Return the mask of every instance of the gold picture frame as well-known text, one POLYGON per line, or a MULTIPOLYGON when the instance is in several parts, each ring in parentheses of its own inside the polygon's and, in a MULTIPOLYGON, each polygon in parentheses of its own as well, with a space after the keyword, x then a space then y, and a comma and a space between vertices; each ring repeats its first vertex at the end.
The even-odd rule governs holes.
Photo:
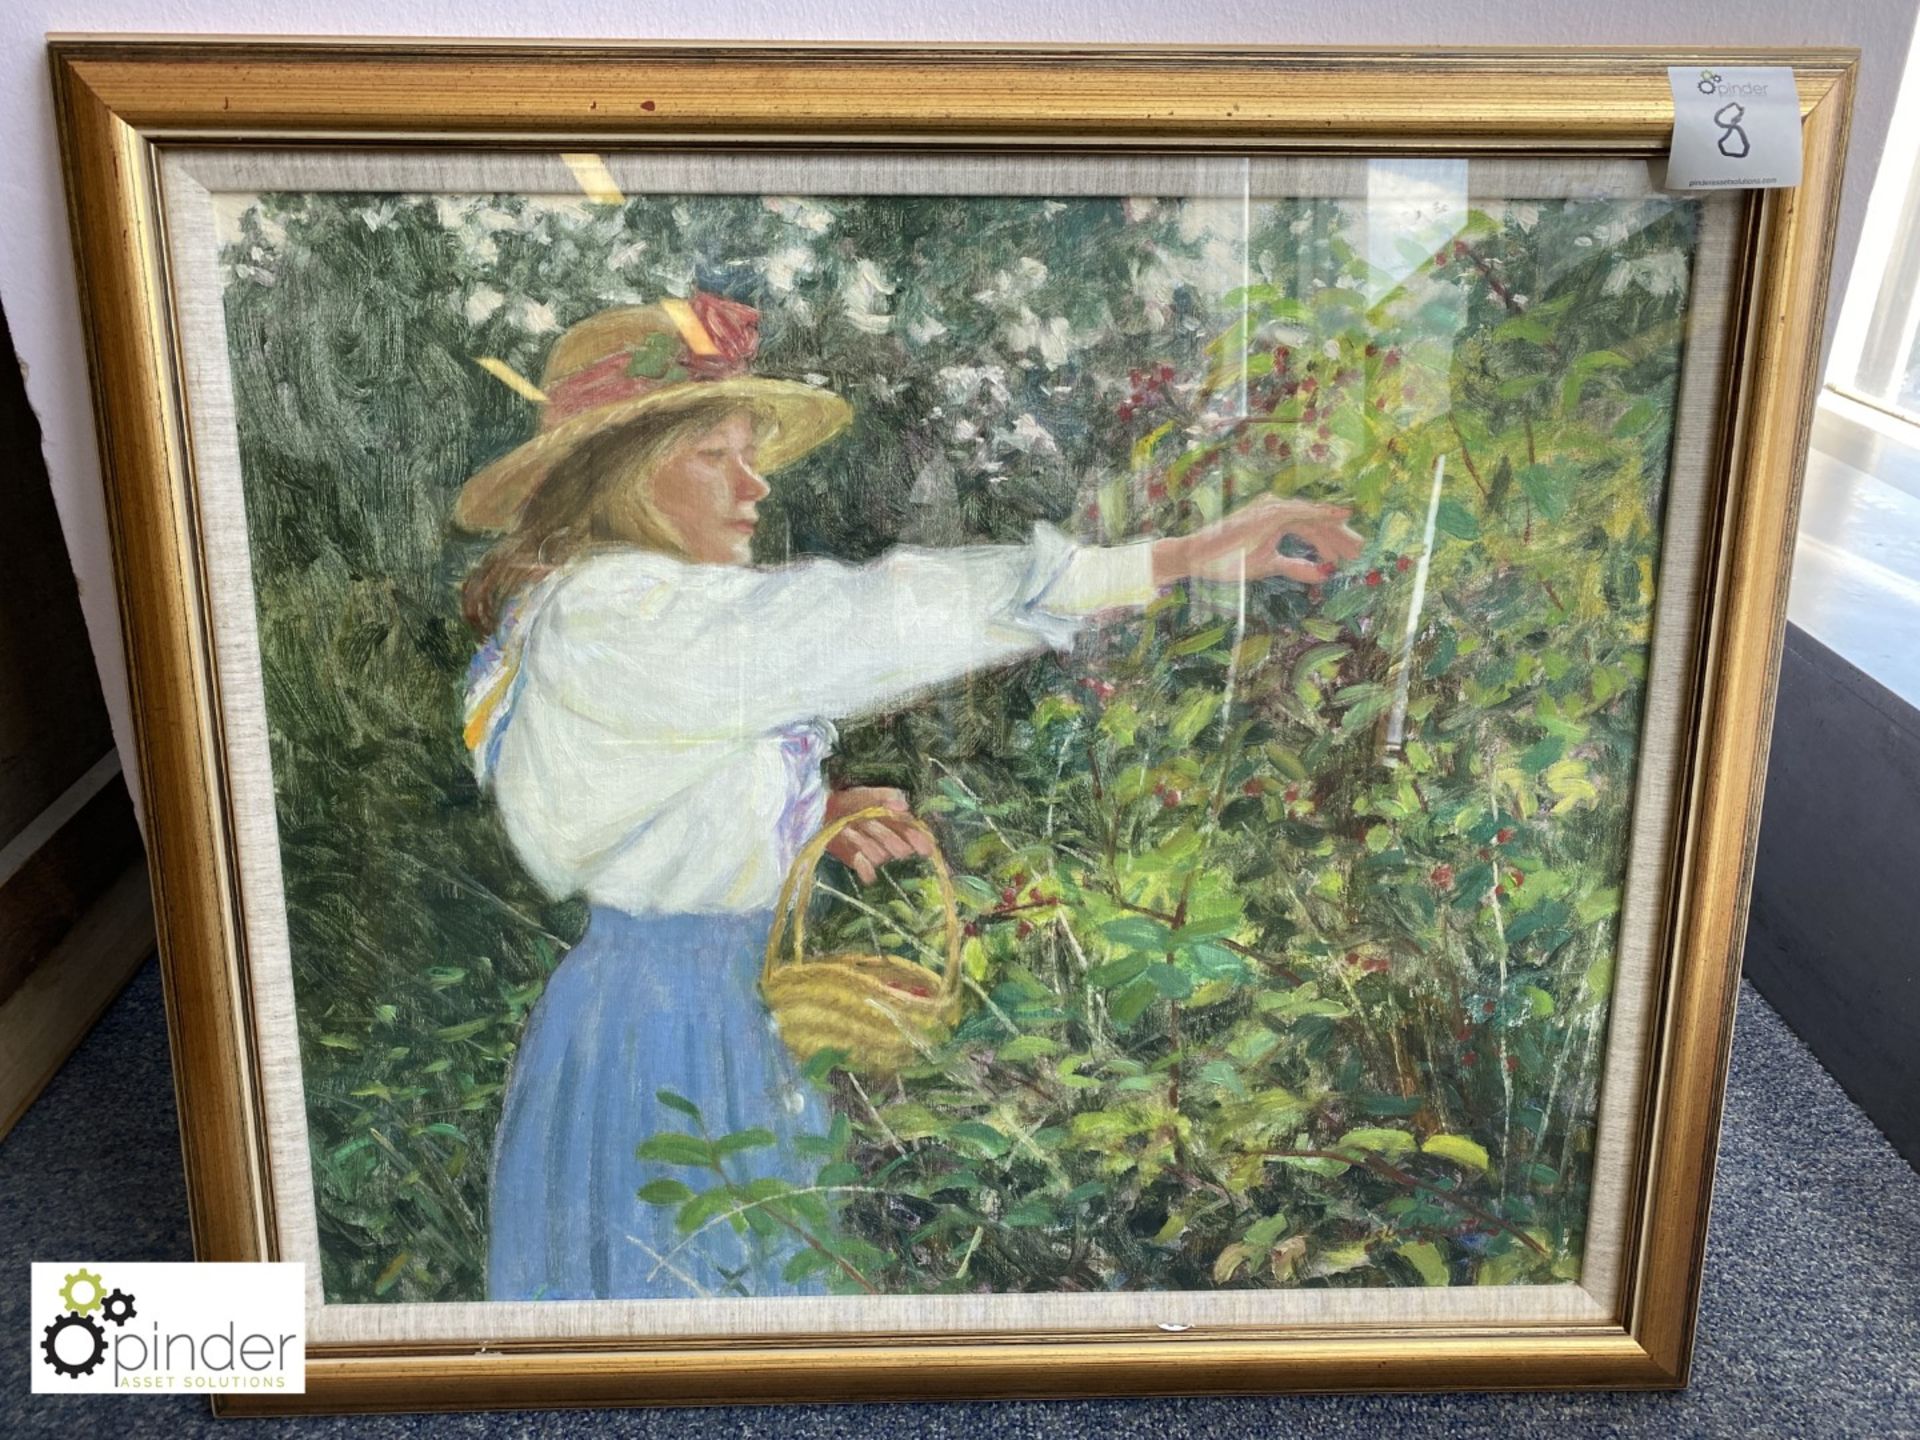
POLYGON ((725 147, 752 152, 1471 157, 1660 162, 1672 132, 1668 65, 1791 65, 1798 91, 1805 154, 1802 184, 1730 199, 1721 371, 1704 429, 1693 641, 1671 671, 1680 738, 1647 997, 1636 1140, 1623 1168, 1620 1285, 1609 1314, 1576 1321, 1193 1325, 675 1336, 524 1332, 492 1340, 313 1338, 304 1395, 220 1395, 219 1414, 658 1403, 1423 1389, 1680 1387, 1687 1378, 1790 564, 1857 56, 1843 50, 1656 52, 1642 49, 1397 51, 1158 47, 542 44, 60 37, 50 50, 125 634, 196 1255, 207 1262, 284 1259, 281 1211, 288 1198, 270 1140, 263 1076, 271 1061, 252 961, 208 557, 204 475, 183 351, 184 281, 170 242, 162 171, 190 152, 647 152, 725 147))

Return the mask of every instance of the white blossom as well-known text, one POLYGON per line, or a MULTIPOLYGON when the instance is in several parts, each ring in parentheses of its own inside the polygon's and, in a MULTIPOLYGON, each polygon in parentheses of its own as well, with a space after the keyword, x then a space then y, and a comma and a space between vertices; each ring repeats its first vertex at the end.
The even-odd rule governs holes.
POLYGON ((954 365, 941 368, 934 377, 947 403, 962 407, 981 402, 980 408, 1004 409, 1011 401, 1005 369, 999 365, 954 365))
POLYGON ((358 209, 354 212, 370 232, 376 232, 392 224, 396 213, 396 203, 390 199, 373 206, 358 209))
POLYGON ((816 268, 813 253, 808 246, 795 244, 781 248, 767 255, 761 268, 770 286, 776 293, 785 294, 793 290, 799 277, 812 274, 816 268))
POLYGON ((997 305, 1020 300, 1034 293, 1047 280, 1048 270, 1044 263, 1033 257, 1022 257, 1012 268, 997 271, 985 288, 974 293, 972 298, 986 304, 997 305))
POLYGON ((548 305, 523 298, 519 303, 515 315, 518 326, 532 334, 540 334, 557 330, 559 326, 552 310, 548 305))
POLYGON ((464 313, 470 325, 478 326, 496 312, 503 304, 505 298, 498 290, 482 284, 469 293, 464 304, 464 313))
POLYGON ((878 334, 886 332, 891 325, 892 317, 885 299, 894 293, 896 286, 871 260, 859 259, 843 282, 840 293, 844 311, 850 323, 865 333, 878 334))
POLYGON ((1610 295, 1621 295, 1631 286, 1637 286, 1655 296, 1678 294, 1685 288, 1688 272, 1686 256, 1677 250, 1661 250, 1630 259, 1616 259, 1603 285, 1604 292, 1610 295))
POLYGON ((949 333, 948 328, 936 316, 926 315, 914 319, 907 324, 907 334, 916 343, 925 344, 949 333))
POLYGON ((1012 428, 996 434, 995 440, 1001 447, 1027 454, 1059 454, 1059 448, 1052 434, 1041 425, 1031 413, 1023 413, 1016 420, 1012 428))
POLYGON ((646 253, 648 247, 644 240, 633 240, 615 248, 609 252, 607 263, 611 269, 624 269, 640 261, 646 253))
POLYGON ((800 229, 813 234, 822 234, 832 227, 835 217, 830 209, 816 201, 792 196, 770 196, 762 198, 764 207, 800 229))
POLYGON ((1075 350, 1085 346, 1092 337, 1075 334, 1066 318, 1057 316, 1043 321, 1023 305, 1018 316, 1003 327, 1002 335, 1010 349, 1017 352, 1038 349, 1042 359, 1049 368, 1056 368, 1065 362, 1075 350))

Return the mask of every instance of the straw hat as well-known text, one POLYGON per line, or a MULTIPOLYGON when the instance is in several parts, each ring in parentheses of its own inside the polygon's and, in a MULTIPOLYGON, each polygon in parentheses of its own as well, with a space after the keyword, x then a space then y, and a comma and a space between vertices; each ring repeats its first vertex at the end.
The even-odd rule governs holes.
POLYGON ((767 475, 818 446, 849 423, 853 411, 846 400, 822 388, 748 373, 758 344, 759 313, 749 306, 696 290, 689 299, 666 298, 652 305, 613 308, 596 313, 566 330, 550 350, 538 387, 529 384, 501 361, 483 359, 478 363, 541 406, 537 435, 471 476, 455 501, 453 523, 473 533, 510 530, 526 503, 559 461, 592 435, 646 415, 669 412, 708 398, 734 397, 775 411, 778 430, 761 444, 757 467, 767 475))

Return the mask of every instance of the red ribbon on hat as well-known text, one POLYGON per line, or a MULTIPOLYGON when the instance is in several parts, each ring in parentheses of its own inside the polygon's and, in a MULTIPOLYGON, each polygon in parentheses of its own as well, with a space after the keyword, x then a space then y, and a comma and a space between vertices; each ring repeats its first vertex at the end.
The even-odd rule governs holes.
POLYGON ((680 333, 681 347, 666 375, 657 378, 630 372, 633 348, 616 352, 546 386, 547 402, 540 417, 543 431, 586 412, 637 398, 669 386, 731 378, 747 373, 758 348, 760 315, 756 308, 696 289, 688 301, 661 301, 680 333), (685 372, 684 377, 669 378, 676 367, 685 372))

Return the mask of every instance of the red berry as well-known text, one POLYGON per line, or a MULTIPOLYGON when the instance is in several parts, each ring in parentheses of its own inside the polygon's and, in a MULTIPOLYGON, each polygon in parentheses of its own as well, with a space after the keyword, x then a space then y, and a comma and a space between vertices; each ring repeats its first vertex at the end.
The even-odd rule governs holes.
POLYGON ((1098 681, 1094 684, 1094 692, 1099 700, 1103 702, 1109 701, 1116 692, 1116 686, 1110 682, 1098 681))
POLYGON ((1143 376, 1143 372, 1137 368, 1133 368, 1128 371, 1130 382, 1136 387, 1140 386, 1143 376))
POLYGON ((1124 402, 1116 407, 1117 417, 1124 421, 1130 420, 1134 412, 1134 405, 1129 402, 1124 402))
POLYGON ((1462 1059, 1464 1064, 1471 1066, 1477 1065, 1478 1059, 1477 1053, 1473 1051, 1468 1051, 1463 1054, 1462 1059))
POLYGON ((1378 348, 1376 344, 1372 343, 1367 343, 1364 348, 1364 354, 1370 358, 1374 356, 1378 353, 1378 348))
POLYGON ((999 892, 1002 906, 1011 906, 1017 902, 1018 892, 1014 888, 1008 887, 999 892))
POLYGON ((1028 898, 1030 901, 1039 902, 1043 900, 1043 892, 1040 886, 1036 885, 1028 891, 1028 898))
POLYGON ((1369 587, 1378 587, 1382 582, 1382 573, 1377 569, 1372 569, 1367 572, 1364 578, 1364 583, 1369 587))
POLYGON ((1476 852, 1478 858, 1482 860, 1487 860, 1491 858, 1491 849, 1486 847, 1481 847, 1476 852))
POLYGON ((1317 388, 1318 383, 1316 377, 1309 375, 1302 380, 1301 385, 1302 390, 1308 393, 1313 393, 1317 388))
POLYGON ((1257 777, 1246 780, 1242 787, 1243 794, 1250 796, 1256 796, 1262 793, 1264 786, 1262 781, 1257 777))
POLYGON ((1316 460, 1325 460, 1330 453, 1327 444, 1317 442, 1309 448, 1309 455, 1316 460))
POLYGON ((1398 365, 1401 358, 1400 352, 1396 349, 1389 349, 1383 358, 1384 367, 1390 368, 1398 365))
POLYGON ((1455 256, 1462 257, 1468 254, 1469 248, 1466 242, 1462 239, 1455 239, 1453 243, 1453 252, 1455 256))
POLYGON ((1014 871, 1010 878, 1011 884, 1017 888, 1025 884, 1028 878, 1027 872, 1023 869, 1014 871))
POLYGON ((1278 345, 1274 351, 1275 363, 1281 368, 1285 368, 1289 361, 1291 353, 1290 348, 1285 345, 1278 345))
POLYGON ((1446 889, 1451 887, 1454 876, 1452 868, 1449 864, 1442 863, 1433 867, 1430 873, 1430 880, 1437 888, 1446 889))
POLYGON ((1299 786, 1290 786, 1285 790, 1283 798, 1286 802, 1291 803, 1299 799, 1299 786))
POLYGON ((970 921, 966 923, 963 929, 963 933, 968 937, 976 937, 980 932, 978 923, 970 921))
POLYGON ((1495 1002, 1491 1000, 1483 1001, 1482 1010, 1484 1015, 1490 1017, 1495 1013, 1496 1007, 1495 1002))
POLYGON ((1316 434, 1319 439, 1329 439, 1331 434, 1330 426, 1323 423, 1317 427, 1316 434))
POLYGON ((1298 381, 1289 380, 1282 383, 1279 387, 1280 394, 1285 397, 1290 397, 1301 388, 1298 381))
POLYGON ((1411 556, 1401 555, 1395 560, 1395 566, 1397 571, 1404 573, 1410 569, 1412 564, 1411 556))
POLYGON ((1264 438, 1264 448, 1270 452, 1278 451, 1280 445, 1280 440, 1278 434, 1270 431, 1264 438))
POLYGON ((1022 921, 1018 925, 1016 931, 1016 939, 1025 939, 1032 933, 1033 927, 1030 922, 1022 921))
POLYGON ((1311 423, 1317 419, 1319 412, 1316 406, 1309 404, 1303 410, 1301 416, 1302 421, 1306 423, 1311 423))
POLYGON ((1383 411, 1386 407, 1386 401, 1384 397, 1376 397, 1373 401, 1374 408, 1378 411, 1383 411))
POLYGON ((1167 487, 1163 482, 1154 481, 1149 483, 1147 490, 1148 498, 1152 501, 1164 501, 1168 496, 1169 492, 1167 487))
POLYGON ((1371 973, 1384 973, 1390 969, 1390 963, 1385 957, 1375 956, 1369 958, 1362 963, 1361 967, 1364 972, 1371 973))
POLYGON ((1509 1054, 1504 1061, 1505 1067, 1508 1073, 1513 1073, 1517 1068, 1517 1058, 1509 1054))
POLYGON ((1521 888, 1524 884, 1524 874, 1516 868, 1509 871, 1509 877, 1515 889, 1521 888))
POLYGON ((1324 578, 1330 578, 1336 573, 1337 565, 1331 561, 1323 561, 1316 566, 1318 574, 1324 578))
POLYGON ((1433 260, 1433 264, 1437 267, 1444 267, 1447 262, 1447 255, 1444 250, 1435 253, 1433 260))
POLYGON ((1358 965, 1361 960, 1361 956, 1357 950, 1351 950, 1345 953, 1344 960, 1347 965, 1358 965))
POLYGON ((1473 1032, 1471 1024, 1463 1024, 1457 1028, 1455 1033, 1457 1041, 1463 1043, 1467 1041, 1471 1038, 1473 1032))
POLYGON ((1280 445, 1278 451, 1278 455, 1283 459, 1289 458, 1292 453, 1290 444, 1283 441, 1280 445))
POLYGON ((1513 839, 1515 832, 1512 827, 1503 827, 1496 833, 1495 840, 1496 844, 1505 845, 1513 839))
POLYGON ((1181 791, 1169 789, 1162 793, 1163 808, 1176 808, 1181 802, 1181 791))
POLYGON ((1164 382, 1172 379, 1175 374, 1175 370, 1173 366, 1169 364, 1163 363, 1159 367, 1158 374, 1158 378, 1164 382))

